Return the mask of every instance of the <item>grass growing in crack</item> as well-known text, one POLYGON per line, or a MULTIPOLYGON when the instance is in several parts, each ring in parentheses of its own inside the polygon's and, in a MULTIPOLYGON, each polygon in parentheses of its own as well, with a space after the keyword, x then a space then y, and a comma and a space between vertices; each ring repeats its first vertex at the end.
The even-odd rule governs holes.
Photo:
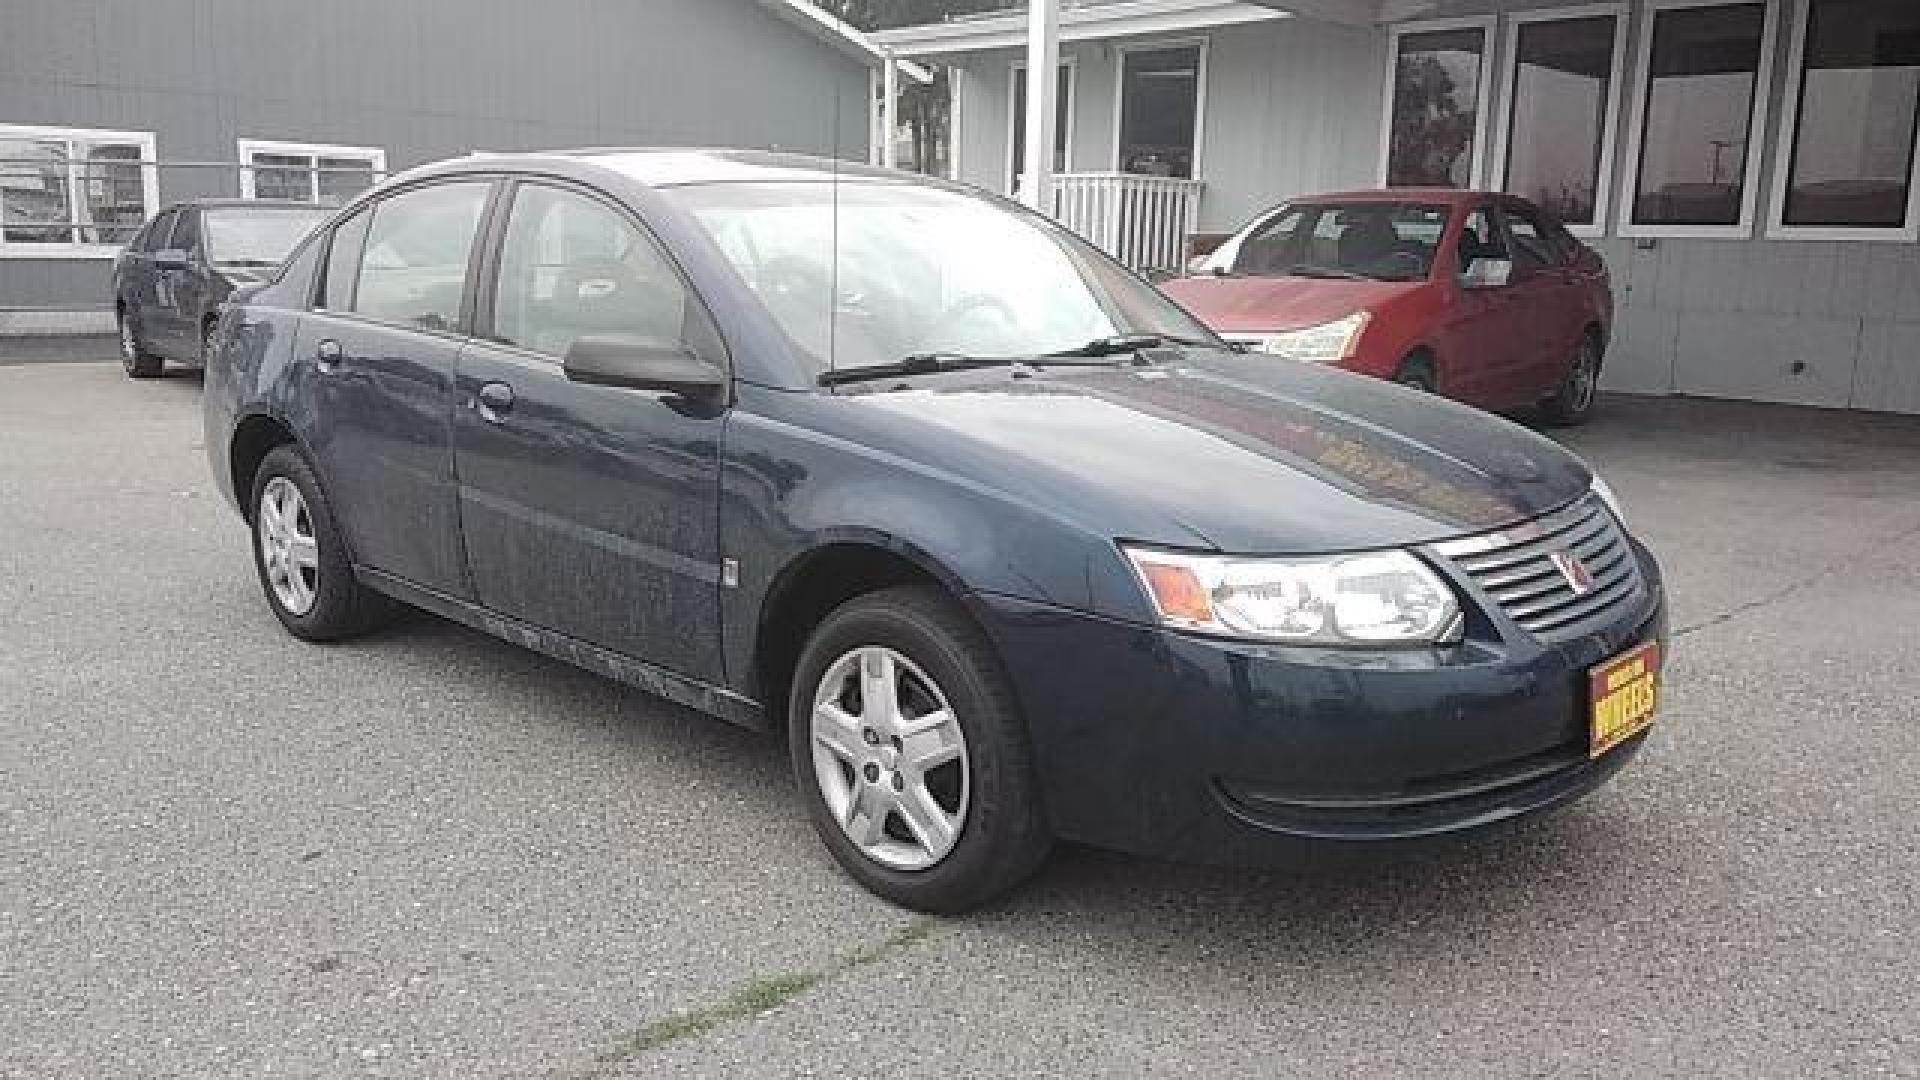
POLYGON ((595 1063, 603 1067, 614 1066, 672 1043, 697 1038, 723 1025, 776 1009, 824 983, 859 968, 888 960, 931 936, 937 924, 932 918, 922 916, 875 944, 860 947, 818 972, 781 974, 756 978, 735 988, 722 1002, 680 1012, 647 1024, 596 1056, 595 1063))

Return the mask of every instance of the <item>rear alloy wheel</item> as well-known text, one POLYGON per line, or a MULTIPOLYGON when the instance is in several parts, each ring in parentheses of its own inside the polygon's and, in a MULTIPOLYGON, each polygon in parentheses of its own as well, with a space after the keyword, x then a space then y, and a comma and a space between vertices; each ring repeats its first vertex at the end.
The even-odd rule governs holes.
POLYGON ((919 910, 950 914, 972 908, 1022 881, 1043 859, 1051 843, 1040 809, 1024 730, 996 656, 976 626, 949 599, 929 590, 902 588, 857 597, 829 614, 809 641, 797 665, 790 702, 789 742, 797 781, 818 834, 842 867, 865 887, 890 901, 919 910))
POLYGON ((1542 404, 1547 423, 1557 426, 1575 426, 1585 423, 1592 415, 1597 402, 1601 355, 1598 339, 1590 333, 1583 336, 1574 360, 1564 381, 1558 390, 1542 404))
POLYGON ((146 351, 141 341, 136 321, 127 313, 123 311, 119 314, 118 323, 120 353, 124 370, 129 377, 137 379, 150 379, 157 378, 162 374, 164 363, 162 358, 146 351))
POLYGON ((309 464, 294 444, 283 444, 268 452, 256 474, 252 491, 253 548, 258 575, 270 607, 283 626, 295 636, 308 641, 332 641, 359 634, 383 622, 393 609, 389 601, 358 583, 329 505, 309 464))

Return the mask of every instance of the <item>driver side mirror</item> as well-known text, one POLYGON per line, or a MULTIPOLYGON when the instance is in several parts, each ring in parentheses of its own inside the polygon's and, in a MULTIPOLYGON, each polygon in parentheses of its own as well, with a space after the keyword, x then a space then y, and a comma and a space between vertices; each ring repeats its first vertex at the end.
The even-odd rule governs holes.
POLYGON ((1510 259, 1478 258, 1470 263, 1462 275, 1461 282, 1463 288, 1474 289, 1505 286, 1511 281, 1514 266, 1510 259))
POLYGON ((186 269, 190 261, 189 253, 184 249, 170 248, 155 252, 152 259, 156 268, 167 271, 177 271, 186 269))
POLYGON ((718 403, 727 388, 727 375, 683 345, 631 334, 584 335, 574 340, 563 357, 563 369, 570 382, 665 393, 704 403, 718 403))

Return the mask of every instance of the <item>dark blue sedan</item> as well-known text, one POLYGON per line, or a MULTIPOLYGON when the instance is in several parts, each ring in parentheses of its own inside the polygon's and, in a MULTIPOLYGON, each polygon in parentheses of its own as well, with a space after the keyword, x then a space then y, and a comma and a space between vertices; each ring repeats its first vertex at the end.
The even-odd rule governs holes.
POLYGON ((1263 860, 1310 842, 1397 839, 1458 831, 1566 803, 1602 783, 1638 750, 1657 703, 1665 624, 1661 575, 1606 488, 1574 457, 1522 427, 1402 388, 1303 363, 1232 350, 1155 290, 1053 222, 972 189, 810 159, 741 153, 647 151, 471 158, 412 171, 359 198, 306 241, 268 283, 237 293, 217 327, 205 384, 207 444, 215 475, 251 525, 257 572, 272 610, 293 635, 327 641, 366 630, 404 605, 428 610, 738 723, 787 733, 802 802, 835 859, 869 889, 916 909, 960 911, 1021 881, 1057 838, 1193 860, 1263 860))

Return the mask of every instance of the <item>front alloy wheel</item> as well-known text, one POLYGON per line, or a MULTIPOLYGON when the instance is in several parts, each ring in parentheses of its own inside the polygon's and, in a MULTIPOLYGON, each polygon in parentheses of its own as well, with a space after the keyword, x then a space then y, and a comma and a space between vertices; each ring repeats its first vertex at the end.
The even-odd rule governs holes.
POLYGON ((866 646, 843 653, 828 669, 818 686, 812 712, 813 765, 820 791, 835 821, 863 855, 891 869, 917 871, 936 865, 952 850, 965 823, 969 790, 966 740, 944 693, 934 681, 902 654, 881 646, 866 646))

